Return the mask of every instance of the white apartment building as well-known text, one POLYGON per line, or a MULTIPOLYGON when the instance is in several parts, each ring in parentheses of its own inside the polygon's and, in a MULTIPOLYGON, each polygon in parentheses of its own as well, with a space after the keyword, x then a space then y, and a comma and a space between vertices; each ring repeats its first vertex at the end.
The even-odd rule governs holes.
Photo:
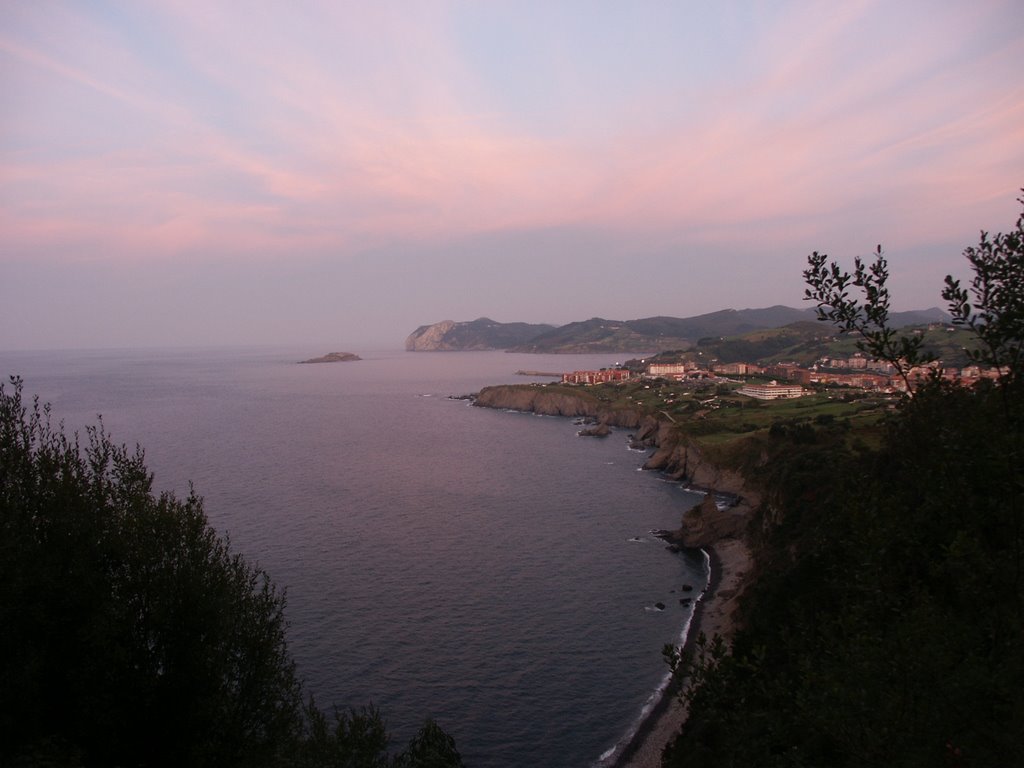
POLYGON ((657 377, 662 376, 664 377, 682 375, 687 371, 685 363, 674 363, 664 364, 652 364, 648 365, 647 372, 648 376, 657 377))
POLYGON ((774 381, 768 384, 747 384, 737 390, 737 393, 764 400, 799 398, 808 393, 799 385, 781 385, 774 381))

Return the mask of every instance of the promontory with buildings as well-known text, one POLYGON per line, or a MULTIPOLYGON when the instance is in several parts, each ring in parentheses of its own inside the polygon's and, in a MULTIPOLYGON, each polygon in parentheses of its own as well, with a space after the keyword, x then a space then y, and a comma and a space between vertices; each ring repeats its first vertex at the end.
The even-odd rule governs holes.
MULTIPOLYGON (((669 549, 702 548, 708 556, 710 579, 697 604, 687 643, 682 648, 666 648, 666 657, 686 666, 761 638, 781 605, 791 605, 805 592, 813 595, 821 577, 804 575, 820 539, 801 533, 800 525, 814 529, 814 520, 836 514, 826 495, 851 479, 845 475, 892 437, 891 425, 900 412, 899 403, 921 402, 905 393, 934 378, 956 385, 925 390, 982 395, 1002 382, 1000 370, 974 365, 964 349, 972 343, 968 333, 941 316, 930 318, 917 314, 900 332, 919 338, 935 362, 910 369, 871 357, 857 348, 856 341, 805 317, 780 326, 733 333, 712 331, 696 338, 674 337, 671 347, 652 337, 641 347, 658 351, 595 369, 567 369, 557 374, 522 371, 535 379, 550 375, 551 382, 486 387, 475 395, 474 405, 575 418, 582 438, 603 438, 628 431, 628 447, 648 452, 642 467, 706 493, 703 502, 681 512, 678 529, 659 531, 669 549)), ((616 762, 616 768, 644 768, 661 764, 663 746, 669 755, 685 721, 695 718, 685 695, 664 695, 616 762)), ((576 348, 594 352, 602 332, 615 342, 636 334, 636 325, 597 320, 586 323, 576 348)), ((711 718, 705 705, 683 736, 700 740, 703 724, 711 718)), ((574 345, 570 334, 559 339, 563 349, 574 345)), ((679 691, 692 691, 681 677, 679 691)))
POLYGON ((626 321, 593 318, 559 327, 524 323, 500 323, 487 318, 466 322, 445 321, 420 327, 406 339, 407 351, 450 351, 495 350, 537 353, 626 353, 649 349, 654 354, 600 371, 567 371, 560 378, 565 384, 596 384, 645 377, 691 384, 742 384, 738 393, 761 400, 802 396, 808 387, 841 387, 880 392, 897 392, 937 370, 943 378, 971 384, 998 374, 973 365, 964 352, 968 333, 952 325, 947 314, 937 309, 892 314, 892 326, 924 338, 925 347, 935 351, 935 363, 900 373, 890 362, 875 360, 859 351, 855 341, 812 319, 814 310, 777 306, 762 309, 726 310, 688 318, 657 317, 626 321))

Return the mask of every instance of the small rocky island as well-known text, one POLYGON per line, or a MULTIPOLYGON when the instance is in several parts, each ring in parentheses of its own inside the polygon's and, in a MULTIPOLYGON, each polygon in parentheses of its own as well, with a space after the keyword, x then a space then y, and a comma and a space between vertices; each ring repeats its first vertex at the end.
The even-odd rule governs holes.
POLYGON ((300 364, 323 363, 348 362, 362 360, 359 356, 355 354, 346 352, 332 352, 320 357, 299 361, 300 364))

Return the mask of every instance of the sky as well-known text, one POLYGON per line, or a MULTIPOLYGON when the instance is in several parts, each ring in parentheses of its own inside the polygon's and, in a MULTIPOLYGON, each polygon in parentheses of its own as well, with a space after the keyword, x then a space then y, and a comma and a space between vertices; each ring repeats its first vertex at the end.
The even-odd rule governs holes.
POLYGON ((1024 4, 1020 0, 756 2, 341 0, 148 0, 0 1, 0 350, 270 344, 334 349, 398 348, 420 324, 477 318, 559 324, 597 316, 621 320, 660 315, 686 317, 727 308, 804 305, 802 271, 812 250, 847 263, 881 245, 889 260, 894 309, 937 307, 944 274, 968 275, 962 253, 980 234, 1013 229, 1024 184, 1024 4))

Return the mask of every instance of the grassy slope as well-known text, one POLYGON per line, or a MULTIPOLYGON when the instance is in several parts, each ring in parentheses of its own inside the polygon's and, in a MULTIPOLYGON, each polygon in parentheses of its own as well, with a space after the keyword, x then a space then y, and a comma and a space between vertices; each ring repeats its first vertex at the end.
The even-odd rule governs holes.
POLYGON ((559 390, 598 400, 610 407, 631 407, 673 422, 700 444, 709 445, 727 443, 740 437, 768 431, 774 424, 827 423, 840 422, 848 429, 851 440, 859 439, 870 445, 875 443, 879 423, 891 409, 894 400, 883 396, 870 396, 839 389, 820 392, 807 397, 792 400, 760 401, 734 392, 738 385, 715 386, 693 389, 672 382, 660 383, 629 382, 590 387, 567 385, 549 385, 559 390))
MULTIPOLYGON (((736 336, 701 339, 691 351, 664 352, 652 359, 677 360, 686 359, 708 363, 712 361, 761 363, 792 362, 809 366, 822 356, 848 357, 858 352, 856 338, 836 335, 828 326, 812 321, 804 321, 778 328, 754 331, 736 336)), ((961 366, 967 363, 963 350, 973 339, 971 332, 960 329, 950 331, 943 327, 919 329, 925 335, 925 350, 933 354, 949 366, 961 366)))

